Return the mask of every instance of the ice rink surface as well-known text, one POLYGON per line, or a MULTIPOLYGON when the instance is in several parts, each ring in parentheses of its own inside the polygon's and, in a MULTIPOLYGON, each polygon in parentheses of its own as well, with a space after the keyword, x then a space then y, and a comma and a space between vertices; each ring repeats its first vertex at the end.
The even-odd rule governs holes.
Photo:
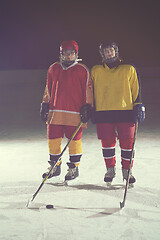
MULTIPOLYGON (((8 82, 0 82, 1 117, 0 160, 0 173, 1 177, 0 186, 0 240, 81 240, 120 240, 158 240, 160 233, 160 179, 159 175, 160 163, 160 126, 159 95, 157 96, 158 89, 146 88, 147 83, 143 81, 144 91, 144 102, 146 106, 146 119, 143 125, 139 126, 136 144, 136 151, 133 172, 137 180, 135 184, 134 188, 128 190, 126 203, 124 208, 120 210, 120 203, 123 199, 124 189, 124 182, 122 181, 120 153, 118 142, 116 146, 117 162, 117 173, 113 183, 113 190, 107 189, 103 180, 105 172, 105 167, 102 155, 101 144, 97 139, 95 126, 89 121, 88 128, 84 131, 83 138, 83 155, 80 166, 80 176, 77 181, 69 183, 69 186, 54 186, 48 179, 28 209, 26 206, 28 199, 31 199, 41 182, 41 176, 48 166, 48 149, 46 137, 46 126, 39 120, 39 107, 42 95, 44 85, 45 71, 28 73, 29 72, 8 73, 1 73, 0 76, 2 80, 6 77, 8 82), (48 209, 44 207, 48 204, 54 204, 54 209, 48 209), (30 81, 30 74, 40 81, 30 81), (152 93, 148 96, 148 92, 152 93)), ((63 156, 62 173, 58 180, 63 180, 67 171, 68 149, 63 156)), ((66 139, 63 139, 63 147, 66 143, 66 139)))

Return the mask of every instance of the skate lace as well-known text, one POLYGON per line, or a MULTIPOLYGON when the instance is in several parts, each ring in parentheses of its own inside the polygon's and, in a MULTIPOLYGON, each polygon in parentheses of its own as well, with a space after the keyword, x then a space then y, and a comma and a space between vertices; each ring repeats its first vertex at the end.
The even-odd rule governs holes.
POLYGON ((110 168, 107 170, 107 174, 106 172, 105 177, 109 177, 113 178, 115 175, 114 169, 110 168))
POLYGON ((70 176, 74 175, 75 171, 75 168, 69 168, 68 171, 67 175, 70 176))
MULTIPOLYGON (((54 167, 53 168, 50 174, 52 174, 56 171, 57 167, 58 166, 54 167)), ((51 166, 49 167, 48 168, 48 174, 51 169, 53 167, 51 166)))

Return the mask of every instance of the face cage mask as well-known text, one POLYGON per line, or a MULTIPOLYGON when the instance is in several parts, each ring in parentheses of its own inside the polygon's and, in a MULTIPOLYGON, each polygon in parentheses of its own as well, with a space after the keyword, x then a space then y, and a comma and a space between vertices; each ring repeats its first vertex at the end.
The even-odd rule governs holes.
POLYGON ((64 54, 60 53, 60 61, 65 67, 69 67, 70 66, 76 62, 77 62, 78 58, 78 53, 76 53, 75 58, 75 60, 66 60, 63 55, 64 54))
POLYGON ((110 45, 112 46, 105 46, 107 47, 100 46, 100 50, 99 51, 102 58, 102 62, 107 63, 105 64, 113 63, 117 61, 119 57, 118 48, 118 46, 114 45, 110 45), (115 51, 115 57, 110 58, 106 58, 104 54, 104 49, 108 48, 112 48, 113 47, 115 51))

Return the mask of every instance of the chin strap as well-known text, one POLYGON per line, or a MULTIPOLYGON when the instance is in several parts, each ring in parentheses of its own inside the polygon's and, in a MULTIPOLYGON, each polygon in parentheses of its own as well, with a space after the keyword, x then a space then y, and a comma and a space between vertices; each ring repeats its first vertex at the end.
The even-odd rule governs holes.
POLYGON ((64 61, 66 60, 62 61, 62 65, 65 67, 68 67, 75 63, 80 62, 78 61, 82 61, 82 59, 77 59, 73 61, 66 61, 68 60, 64 61))
POLYGON ((75 61, 62 61, 62 65, 65 67, 68 67, 75 63, 75 61))
POLYGON ((112 62, 108 63, 110 62, 105 61, 104 63, 106 63, 109 68, 118 67, 121 63, 122 65, 122 61, 118 58, 116 61, 112 62))

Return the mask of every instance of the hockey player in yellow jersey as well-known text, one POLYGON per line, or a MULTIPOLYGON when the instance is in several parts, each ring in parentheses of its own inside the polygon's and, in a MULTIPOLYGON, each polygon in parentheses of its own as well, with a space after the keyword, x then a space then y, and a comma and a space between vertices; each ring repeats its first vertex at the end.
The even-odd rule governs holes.
MULTIPOLYGON (((122 61, 119 56, 119 50, 117 44, 111 41, 103 43, 99 47, 99 51, 102 58, 102 65, 96 65, 90 70, 94 88, 94 96, 95 110, 93 114, 94 123, 96 123, 97 133, 97 137, 101 140, 102 146, 102 151, 105 163, 107 169, 104 178, 104 182, 111 183, 116 174, 116 162, 115 147, 116 141, 118 138, 121 150, 121 155, 122 173, 123 179, 127 180, 129 166, 132 153, 132 148, 136 122, 140 123, 144 121, 145 117, 145 108, 141 101, 141 95, 140 82, 135 67, 122 61)), ((130 170, 129 183, 133 184, 136 180, 131 171, 130 170)), ((133 167, 133 158, 131 167, 133 167)))

